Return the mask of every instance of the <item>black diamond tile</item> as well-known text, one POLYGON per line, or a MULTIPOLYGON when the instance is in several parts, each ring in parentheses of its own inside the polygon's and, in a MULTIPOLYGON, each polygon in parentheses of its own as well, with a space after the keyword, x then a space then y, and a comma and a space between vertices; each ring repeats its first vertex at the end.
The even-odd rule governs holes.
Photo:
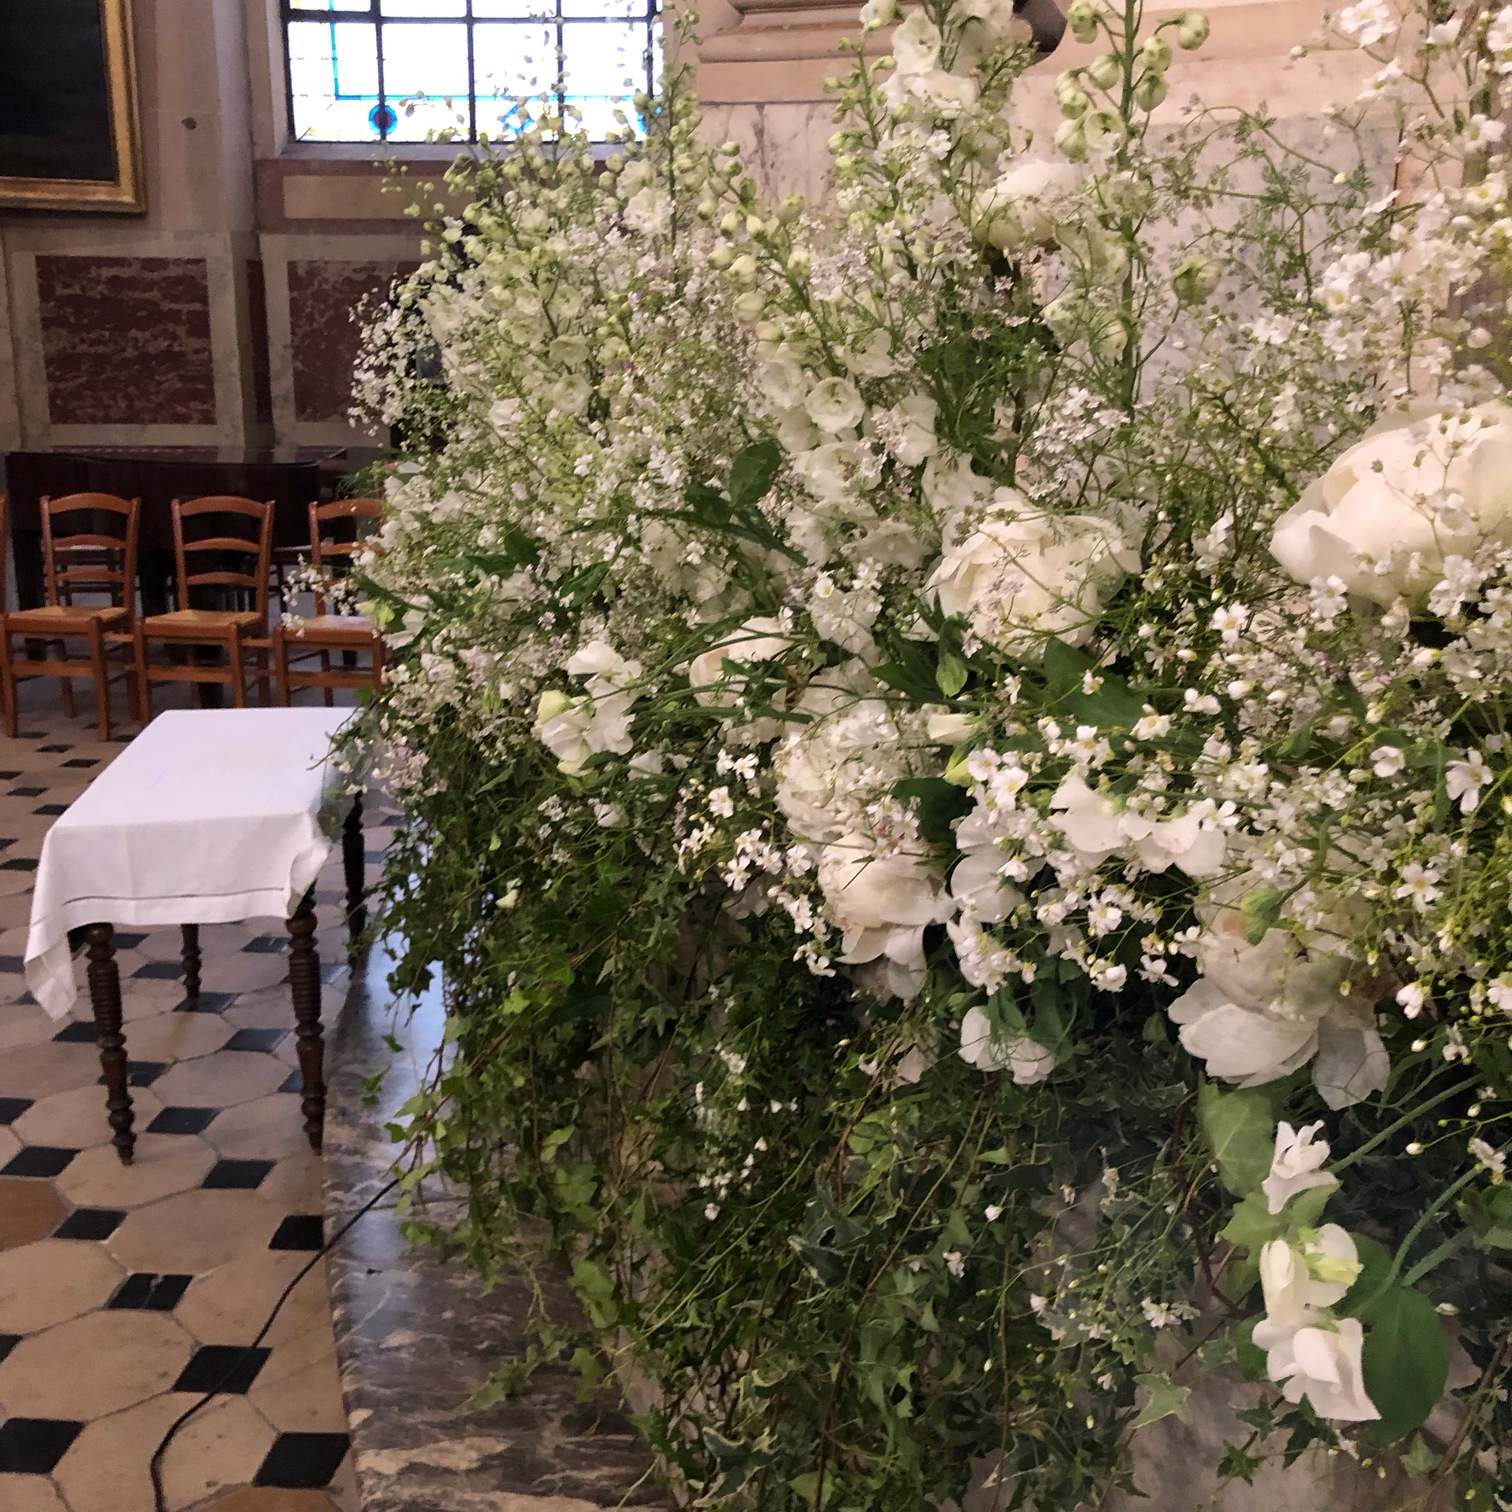
POLYGON ((344 975, 348 968, 344 960, 335 960, 337 961, 323 963, 321 969, 321 979, 323 984, 328 985, 334 982, 344 975))
POLYGON ((51 744, 43 745, 38 748, 40 752, 54 754, 65 753, 73 749, 72 745, 67 743, 51 744))
POLYGON ((269 1249, 299 1251, 318 1251, 324 1243, 323 1218, 317 1214, 292 1214, 282 1220, 269 1243, 269 1249))
POLYGON ((52 1037, 55 1042, 95 1044, 97 1035, 96 1028, 93 1022, 79 1021, 75 1020, 69 1023, 52 1037))
MULTIPOLYGON (((170 1063, 128 1060, 128 1084, 133 1087, 148 1087, 168 1069, 170 1063)), ((97 1085, 105 1085, 105 1079, 103 1075, 97 1079, 97 1085)))
POLYGON ((37 858, 16 857, 0 862, 0 870, 16 872, 24 872, 35 871, 40 863, 37 858))
POLYGON ((59 1175, 79 1152, 74 1148, 52 1147, 39 1145, 24 1148, 17 1152, 0 1171, 0 1175, 24 1177, 49 1178, 59 1175))
POLYGON ((237 1031, 223 1048, 227 1050, 271 1052, 287 1036, 290 1030, 273 1028, 242 1028, 237 1031))
POLYGON ((113 934, 113 944, 118 949, 133 949, 138 947, 147 937, 145 932, 133 932, 116 930, 113 934))
POLYGON ((349 1449, 349 1435, 340 1433, 279 1433, 254 1478, 254 1485, 317 1489, 327 1486, 349 1449))
POLYGON ((192 1279, 192 1275, 147 1273, 130 1273, 106 1305, 111 1310, 143 1310, 169 1312, 178 1304, 192 1279))
POLYGON ((47 816, 59 816, 67 811, 68 805, 59 803, 49 803, 38 806, 33 812, 38 815, 47 816))
POLYGON ((202 1132, 219 1113, 220 1109, 205 1107, 181 1106, 170 1106, 162 1109, 146 1127, 146 1132, 163 1134, 196 1135, 202 1132))
POLYGON ((13 1122, 32 1105, 33 1099, 21 1098, 0 1098, 0 1125, 8 1125, 13 1122))
POLYGON ((238 1159, 223 1159, 216 1162, 201 1184, 205 1189, 232 1189, 251 1190, 256 1188, 273 1168, 274 1161, 238 1159))
POLYGON ((16 770, 0 770, 0 780, 12 780, 19 776, 20 772, 16 770))
POLYGON ((3 1362, 10 1352, 21 1339, 21 1335, 0 1334, 0 1362, 3 1362))
POLYGON ((254 937, 244 948, 245 952, 256 953, 282 953, 288 949, 288 942, 286 938, 265 935, 254 937))
POLYGON ((297 1069, 290 1072, 277 1090, 284 1093, 300 1093, 303 1089, 303 1082, 302 1073, 297 1069))
POLYGON ((22 786, 11 790, 8 795, 14 797, 40 797, 46 792, 46 787, 22 786))
POLYGON ((61 764, 64 768, 87 769, 99 765, 99 758, 84 758, 80 757, 68 760, 61 764))
POLYGON ((132 973, 133 978, 145 980, 177 980, 183 975, 182 963, 175 961, 148 961, 132 973))
POLYGON ((197 999, 184 998, 175 1011, 181 1012, 222 1013, 236 1000, 236 993, 202 992, 197 999))
POLYGON ((49 1475, 81 1431, 84 1424, 71 1420, 14 1417, 0 1425, 0 1472, 36 1475, 49 1475))
POLYGON ((80 1208, 70 1215, 53 1233, 54 1238, 82 1241, 99 1241, 108 1238, 126 1217, 125 1211, 99 1208, 80 1208))
POLYGON ((5 955, 0 957, 0 972, 21 974, 24 970, 24 958, 17 956, 5 955))
MULTIPOLYGON (((265 1348, 248 1348, 240 1346, 209 1345, 198 1348, 171 1389, 179 1392, 244 1394, 250 1389, 272 1350, 265 1348)), ((294 1484, 301 1486, 328 1483, 274 1481, 265 1483, 283 1486, 294 1484)), ((322 1437, 322 1435, 288 1435, 292 1437, 322 1437)), ((324 1435, 344 1439, 346 1435, 324 1435)))

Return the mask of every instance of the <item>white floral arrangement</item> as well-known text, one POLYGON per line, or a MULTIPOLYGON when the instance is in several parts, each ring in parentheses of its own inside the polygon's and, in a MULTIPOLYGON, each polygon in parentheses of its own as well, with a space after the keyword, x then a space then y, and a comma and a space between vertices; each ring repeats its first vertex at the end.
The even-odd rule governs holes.
MULTIPOLYGON (((1512 104, 1512 9, 1405 15, 1369 0, 1331 17, 1331 40, 1372 60, 1361 96, 1328 109, 1326 139, 1297 144, 1267 115, 1169 106, 1173 58, 1206 42, 1206 18, 1072 4, 1067 25, 1097 56, 1059 75, 1053 143, 1018 123, 1012 86, 1031 61, 1006 0, 868 1, 862 39, 891 26, 890 52, 837 83, 833 205, 763 201, 734 144, 708 147, 679 71, 605 163, 559 118, 452 171, 474 203, 430 227, 434 254, 372 330, 361 376, 367 413, 405 429, 366 586, 395 662, 375 715, 410 822, 387 885, 405 984, 442 965, 458 1052, 415 1123, 474 1194, 462 1238, 495 1269, 513 1212, 549 1216, 591 1327, 574 1358, 592 1381, 621 1346, 661 1392, 644 1421, 670 1483, 706 1507, 908 1508, 964 1492, 984 1461, 1003 1505, 1090 1506, 1129 1480, 1141 1434, 1220 1380, 1250 1431, 1207 1470, 1246 1481, 1307 1453, 1339 1454, 1403 1507, 1441 1482, 1474 1507, 1512 1507, 1508 1367, 1512 797, 1512 370, 1505 352, 1512 239, 1503 120, 1512 104), (1373 182, 1368 149, 1390 130, 1402 188, 1373 182)), ((566 1352, 570 1326, 552 1320, 530 1363, 566 1352)))

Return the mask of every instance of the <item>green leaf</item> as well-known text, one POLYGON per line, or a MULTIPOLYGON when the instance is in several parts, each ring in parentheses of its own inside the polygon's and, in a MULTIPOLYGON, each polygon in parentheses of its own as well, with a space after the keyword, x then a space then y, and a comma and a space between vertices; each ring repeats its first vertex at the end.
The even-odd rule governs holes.
POLYGON ((1368 1329, 1362 1355, 1364 1386, 1382 1417, 1370 1426, 1371 1436, 1379 1443, 1394 1441, 1424 1422, 1442 1397, 1452 1354, 1449 1338, 1431 1300, 1422 1293, 1396 1283, 1373 1300, 1360 1314, 1368 1329))
POLYGON ((749 446, 735 456, 732 462, 730 484, 730 500, 736 509, 744 509, 757 503, 769 492, 782 459, 782 450, 776 441, 768 439, 749 446))
POLYGON ((1414 1438, 1409 1450, 1401 1456, 1401 1464, 1408 1473, 1415 1476, 1423 1476, 1432 1472, 1440 1462, 1440 1456, 1431 1449, 1419 1433, 1414 1438))
POLYGON ((1242 1480, 1247 1484, 1253 1484, 1254 1475, 1265 1462, 1265 1455, 1251 1455, 1240 1445, 1229 1445, 1218 1467, 1220 1478, 1242 1480))
POLYGON ((1241 912, 1246 922, 1245 936, 1246 942, 1252 945, 1258 945, 1270 929, 1278 923, 1285 894, 1274 888, 1263 888, 1246 896, 1241 903, 1241 912))
POLYGON ((541 1143, 541 1159, 543 1163, 550 1163, 562 1147, 571 1138, 575 1131, 575 1126, 570 1125, 550 1132, 541 1143))
POLYGON ((1270 1097, 1262 1088, 1242 1089, 1225 1093, 1214 1082, 1204 1081, 1198 1091, 1199 1122, 1226 1188, 1240 1198, 1259 1190, 1271 1167, 1274 1149, 1276 1122, 1270 1097))
POLYGON ((1253 1332, 1260 1318, 1249 1318, 1237 1331, 1235 1337, 1236 1358, 1246 1381, 1257 1382, 1266 1376, 1267 1353, 1253 1342, 1253 1332))
POLYGON ((1492 1249, 1512 1249, 1512 1185, 1489 1186, 1458 1204, 1458 1210, 1461 1217, 1471 1231, 1478 1247, 1492 1249))
POLYGON ((1296 1227, 1317 1227, 1332 1188, 1308 1188, 1292 1198, 1281 1214, 1271 1215, 1265 1195, 1258 1191, 1253 1192, 1237 1205, 1231 1218, 1219 1236, 1253 1257, 1266 1242, 1290 1232, 1296 1227))
POLYGON ((1174 1384, 1163 1371, 1136 1375, 1135 1382, 1149 1391, 1149 1399, 1131 1425, 1136 1430, 1172 1415, 1187 1423, 1192 1422, 1189 1402, 1191 1387, 1174 1384))
POLYGON ((920 833, 935 844, 949 844, 953 839, 953 822, 971 810, 973 801, 963 790, 939 777, 902 779, 894 785, 893 792, 897 798, 913 801, 919 819, 920 833))
POLYGON ((1046 645, 1042 665, 1049 698, 1054 701, 1080 694, 1085 676, 1093 667, 1092 659, 1083 652, 1057 639, 1051 639, 1046 645))
POLYGON ((950 698, 958 694, 965 685, 968 674, 968 669, 964 661, 953 653, 946 651, 941 654, 936 670, 936 682, 941 692, 950 698))

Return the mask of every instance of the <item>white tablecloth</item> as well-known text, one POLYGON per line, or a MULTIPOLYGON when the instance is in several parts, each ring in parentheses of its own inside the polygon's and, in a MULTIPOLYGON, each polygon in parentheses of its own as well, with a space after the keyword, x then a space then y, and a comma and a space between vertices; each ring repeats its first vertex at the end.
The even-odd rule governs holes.
POLYGON ((77 996, 67 931, 95 922, 148 927, 290 915, 320 871, 350 804, 341 775, 329 760, 332 737, 353 711, 317 707, 163 712, 105 769, 46 835, 37 872, 25 964, 28 987, 53 1018, 65 1016, 77 996))

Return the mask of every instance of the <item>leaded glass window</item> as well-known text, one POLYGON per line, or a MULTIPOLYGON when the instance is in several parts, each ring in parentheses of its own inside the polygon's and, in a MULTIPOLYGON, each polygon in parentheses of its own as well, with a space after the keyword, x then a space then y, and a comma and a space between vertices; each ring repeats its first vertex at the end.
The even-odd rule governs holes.
POLYGON ((579 110, 588 133, 600 140, 615 126, 616 107, 634 119, 631 95, 653 87, 661 60, 657 0, 283 0, 291 130, 298 141, 405 143, 425 141, 432 133, 448 131, 461 141, 509 137, 547 100, 579 110))

